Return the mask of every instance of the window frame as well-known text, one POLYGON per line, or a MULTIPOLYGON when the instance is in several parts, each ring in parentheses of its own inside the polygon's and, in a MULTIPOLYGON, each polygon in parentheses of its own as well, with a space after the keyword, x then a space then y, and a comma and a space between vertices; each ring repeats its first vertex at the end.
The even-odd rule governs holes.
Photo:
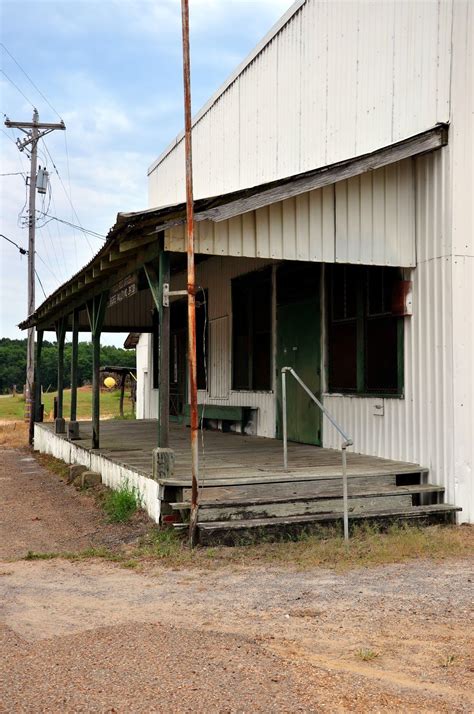
POLYGON ((405 325, 403 316, 394 315, 392 311, 370 314, 368 305, 369 295, 368 283, 369 275, 368 271, 374 268, 382 268, 388 270, 398 270, 399 274, 398 279, 402 280, 401 270, 392 266, 363 266, 347 264, 333 264, 326 267, 325 276, 325 341, 325 368, 326 394, 366 398, 383 398, 404 399, 404 329, 405 325), (397 386, 395 390, 383 389, 368 389, 367 384, 367 327, 370 319, 391 315, 396 322, 396 334, 397 386), (331 357, 330 338, 332 322, 350 322, 351 320, 356 322, 356 388, 332 388, 330 379, 331 357), (332 298, 333 283, 335 270, 344 265, 360 272, 356 284, 356 312, 355 317, 333 321, 332 316, 333 303, 332 298))
POLYGON ((273 369, 273 273, 270 265, 262 269, 234 277, 231 281, 231 312, 232 316, 231 327, 231 392, 240 393, 246 392, 251 393, 273 393, 272 375, 273 369), (247 386, 236 386, 236 362, 235 358, 236 340, 235 299, 235 289, 238 284, 245 287, 245 291, 248 297, 248 302, 245 308, 248 315, 249 328, 247 336, 248 341, 247 386), (256 337, 259 335, 268 335, 269 344, 268 355, 268 387, 257 387, 255 380, 255 367, 254 358, 256 337), (255 298, 255 293, 264 283, 268 284, 269 293, 268 297, 269 321, 268 331, 256 331, 254 327, 252 303, 255 298))

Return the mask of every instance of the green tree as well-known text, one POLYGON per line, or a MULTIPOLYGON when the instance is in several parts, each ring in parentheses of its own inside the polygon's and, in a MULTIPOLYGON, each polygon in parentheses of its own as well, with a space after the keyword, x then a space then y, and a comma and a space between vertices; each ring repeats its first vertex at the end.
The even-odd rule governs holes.
MULTIPOLYGON (((26 365, 26 340, 12 340, 8 338, 0 338, 0 393, 7 393, 15 383, 20 391, 25 381, 26 365)), ((41 368, 41 380, 44 388, 55 390, 57 382, 57 346, 55 342, 43 341, 41 368)), ((100 364, 105 365, 135 367, 135 350, 127 350, 111 346, 102 346, 100 354, 100 364)), ((78 349, 78 382, 79 386, 90 382, 92 378, 92 342, 79 342, 78 349)), ((65 349, 65 367, 64 371, 65 387, 70 387, 70 374, 72 345, 66 342, 65 349)))

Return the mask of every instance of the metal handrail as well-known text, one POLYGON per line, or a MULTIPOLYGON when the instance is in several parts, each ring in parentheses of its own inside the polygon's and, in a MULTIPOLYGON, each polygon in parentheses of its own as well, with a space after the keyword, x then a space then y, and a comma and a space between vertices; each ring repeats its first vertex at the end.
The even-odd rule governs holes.
POLYGON ((344 539, 349 540, 348 513, 348 495, 347 472, 347 463, 346 448, 353 445, 352 439, 344 432, 342 428, 318 399, 311 391, 298 375, 292 367, 286 366, 281 369, 282 381, 282 391, 283 433, 284 465, 285 470, 288 470, 287 406, 286 383, 286 374, 290 373, 312 400, 319 408, 328 419, 342 437, 343 441, 341 445, 342 467, 343 501, 344 539))

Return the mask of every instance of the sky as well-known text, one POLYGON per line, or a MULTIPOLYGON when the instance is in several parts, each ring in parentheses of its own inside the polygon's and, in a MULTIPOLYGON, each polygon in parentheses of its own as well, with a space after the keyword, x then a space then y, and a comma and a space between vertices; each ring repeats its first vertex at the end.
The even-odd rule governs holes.
MULTIPOLYGON (((39 144, 38 164, 46 167, 50 175, 50 192, 44 197, 37 195, 38 214, 36 237, 36 305, 91 259, 103 243, 103 239, 67 225, 64 221, 105 236, 120 212, 147 208, 147 169, 183 127, 183 108, 180 0, 0 0, 1 56, 0 91, 1 132, 0 137, 0 233, 21 246, 27 247, 25 174, 29 171, 29 158, 14 145, 21 132, 4 127, 5 116, 14 121, 31 121, 34 106, 43 122, 65 122, 66 131, 54 131, 39 144)), ((291 0, 190 0, 192 108, 195 114, 291 4, 291 0)), ((0 237, 0 337, 20 338, 26 336, 17 326, 27 315, 27 258, 5 239, 0 237)), ((103 334, 103 343, 121 345, 125 336, 103 334)))

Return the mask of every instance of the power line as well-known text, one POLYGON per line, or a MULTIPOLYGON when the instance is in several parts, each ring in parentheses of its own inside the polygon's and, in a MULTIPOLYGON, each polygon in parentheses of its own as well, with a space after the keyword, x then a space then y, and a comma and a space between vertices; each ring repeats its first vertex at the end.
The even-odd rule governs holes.
POLYGON ((35 269, 35 274, 38 281, 40 285, 44 295, 45 299, 47 299, 47 296, 45 291, 41 280, 37 270, 35 269))
POLYGON ((91 230, 89 230, 65 220, 49 214, 39 210, 36 211, 36 212, 50 219, 43 224, 44 227, 48 223, 53 220, 66 225, 72 228, 74 228, 92 236, 102 240, 106 240, 106 236, 103 235, 91 230))
POLYGON ((41 256, 38 252, 37 250, 36 253, 37 256, 44 265, 49 271, 55 280, 59 283, 60 281, 56 274, 54 273, 52 269, 41 256))
POLYGON ((3 43, 0 43, 0 45, 15 63, 19 68, 32 85, 48 105, 59 118, 59 119, 63 119, 47 98, 38 87, 27 73, 11 53, 3 43))
POLYGON ((5 77, 17 90, 23 97, 31 106, 34 110, 36 108, 35 107, 33 103, 18 86, 6 73, 3 69, 0 69, 0 71, 5 77))
POLYGON ((24 176, 26 175, 25 172, 14 172, 10 173, 4 173, 0 174, 1 177, 11 176, 15 176, 19 175, 24 176))
MULTIPOLYGON (((67 174, 69 194, 71 196, 72 192, 71 190, 70 169, 69 158, 68 145, 67 136, 65 132, 64 136, 66 155, 66 160, 67 174)), ((75 230, 73 233, 74 241, 74 246, 76 265, 78 264, 77 245, 77 238, 75 230)))
MULTIPOLYGON (((1 130, 4 135, 16 146, 16 143, 14 139, 2 128, 1 130)), ((4 116, 6 116, 5 113, 4 116)))
MULTIPOLYGON (((83 230, 78 214, 73 205, 71 197, 68 193, 63 182, 56 165, 53 159, 44 139, 43 138, 43 143, 47 153, 52 163, 54 169, 57 175, 67 199, 78 222, 81 230, 83 230)), ((87 230, 84 234, 86 238, 89 248, 93 254, 94 251, 87 236, 87 230)), ((105 237, 98 234, 97 233, 97 237, 106 239, 105 237)))

